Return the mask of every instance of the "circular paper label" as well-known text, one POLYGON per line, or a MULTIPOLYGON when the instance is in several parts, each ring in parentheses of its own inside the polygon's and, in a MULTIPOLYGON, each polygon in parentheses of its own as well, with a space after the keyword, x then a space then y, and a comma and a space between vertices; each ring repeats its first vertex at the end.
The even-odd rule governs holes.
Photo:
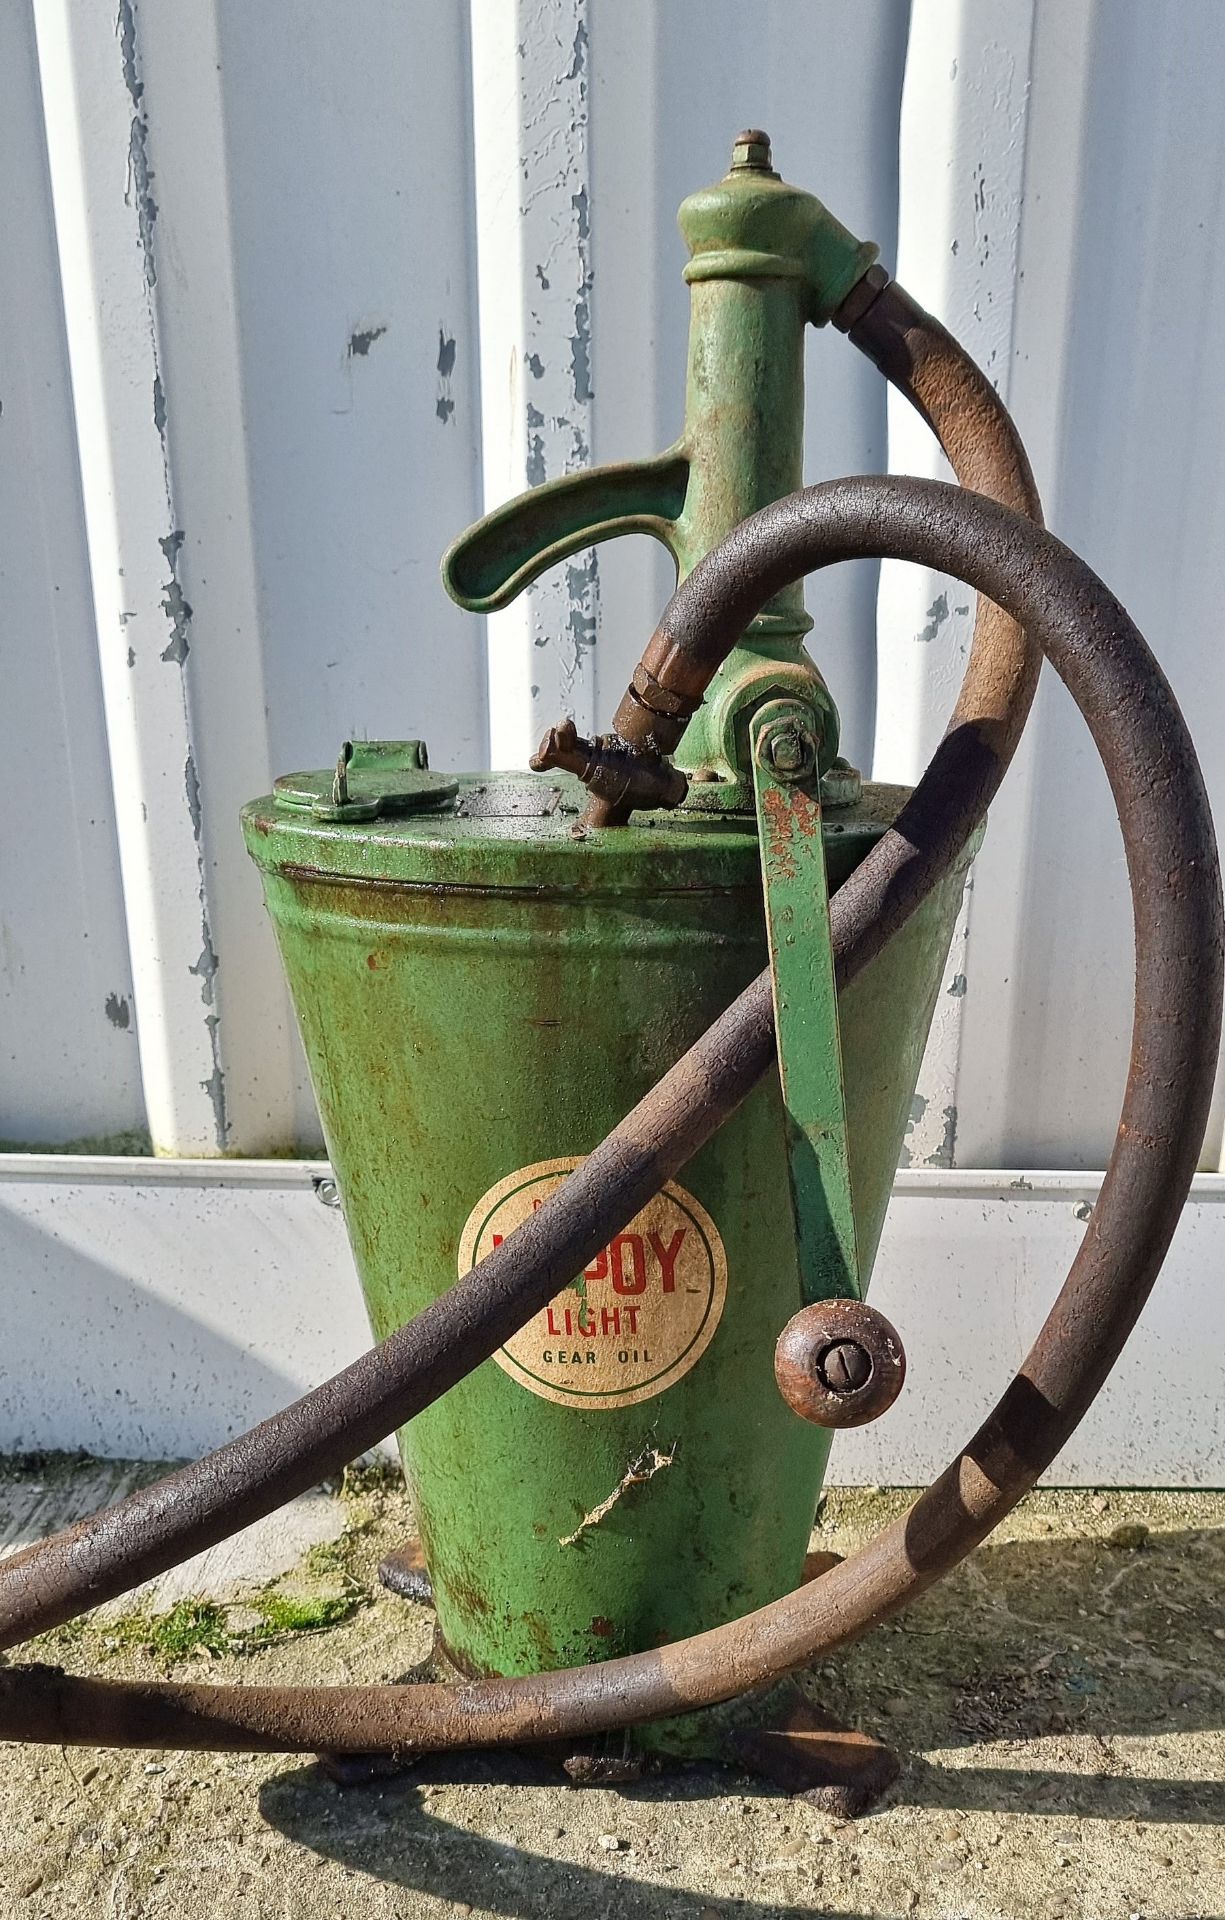
MULTIPOLYGON (((686 1374, 704 1353, 719 1324, 726 1296, 726 1256, 720 1235, 707 1211, 680 1186, 671 1181, 589 1265, 492 1357, 519 1384, 555 1403, 597 1410, 625 1406, 655 1397, 686 1374)), ((469 1215, 460 1240, 457 1266, 461 1277, 528 1218, 581 1162, 572 1156, 538 1163, 513 1173, 488 1190, 469 1215)))

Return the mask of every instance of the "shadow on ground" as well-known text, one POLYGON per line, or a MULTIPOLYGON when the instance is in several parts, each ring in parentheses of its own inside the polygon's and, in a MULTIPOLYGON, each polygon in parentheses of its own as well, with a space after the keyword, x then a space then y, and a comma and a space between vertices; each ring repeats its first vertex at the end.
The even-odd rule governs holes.
MULTIPOLYGON (((1177 1823, 1206 1828, 1225 1823, 1225 1786, 1218 1777, 1187 1778, 1188 1741, 1165 1747, 1167 1737, 1218 1733, 1225 1721, 1225 1528, 1155 1531, 1139 1545, 1110 1544, 1110 1515, 1096 1521, 1096 1537, 1031 1537, 990 1544, 900 1619, 803 1678, 809 1691, 842 1716, 889 1739, 903 1755, 903 1774, 883 1804, 889 1808, 1111 1822, 1177 1823)), ((528 1755, 475 1754, 425 1760, 409 1775, 369 1789, 340 1790, 316 1767, 295 1765, 265 1783, 259 1804, 270 1825, 307 1848, 391 1884, 506 1915, 598 1910, 615 1887, 618 1910, 652 1916, 779 1915, 777 1903, 697 1893, 662 1883, 667 1859, 649 1861, 650 1880, 637 1877, 635 1856, 622 1853, 616 1876, 550 1856, 549 1833, 542 1830, 538 1849, 473 1831, 464 1823, 465 1790, 503 1789, 502 1806, 518 1805, 515 1791, 557 1784, 557 1773, 528 1755), (454 1822, 430 1805, 448 1791, 454 1822)), ((569 1829, 599 1832, 610 1807, 668 1809, 690 1828, 716 1815, 703 1804, 720 1801, 725 1852, 728 1796, 742 1796, 747 1820, 755 1802, 779 1804, 774 1791, 716 1768, 696 1767, 651 1777, 617 1790, 616 1801, 573 1789, 554 1801, 569 1829)), ((796 1914, 849 1914, 845 1902, 824 1906, 810 1896, 796 1914)))
MULTIPOLYGON (((285 1836, 359 1872, 440 1900, 510 1917, 568 1913, 631 1912, 655 1920, 704 1920, 735 1914, 742 1920, 779 1920, 780 1906, 739 1895, 725 1897, 638 1878, 625 1854, 609 1857, 607 1872, 549 1855, 546 1833, 536 1853, 434 1815, 422 1798, 419 1780, 388 1783, 376 1801, 367 1796, 365 1810, 354 1809, 355 1790, 347 1790, 343 1807, 336 1813, 336 1790, 317 1767, 296 1768, 266 1783, 260 1795, 261 1812, 285 1836), (337 1824, 323 1833, 320 1822, 334 1814, 337 1824)), ((475 1787, 555 1784, 557 1778, 512 1757, 474 1755, 445 1770, 430 1770, 429 1781, 475 1787)), ((670 1805, 704 1799, 712 1792, 726 1792, 727 1779, 713 1780, 706 1769, 695 1769, 684 1776, 672 1776, 664 1793, 670 1805)), ((828 1920, 854 1920, 840 1908, 806 1906, 787 1910, 828 1920)), ((572 1823, 584 1822, 581 1791, 572 1797, 572 1823)), ((637 1798, 641 1788, 621 1790, 637 1798)))

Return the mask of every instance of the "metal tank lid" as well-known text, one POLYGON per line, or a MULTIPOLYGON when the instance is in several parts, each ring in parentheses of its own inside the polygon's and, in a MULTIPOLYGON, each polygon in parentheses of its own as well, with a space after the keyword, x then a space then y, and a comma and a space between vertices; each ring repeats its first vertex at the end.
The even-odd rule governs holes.
MULTIPOLYGON (((346 879, 374 884, 649 892, 744 888, 757 893, 760 885, 759 847, 754 816, 692 808, 637 814, 628 826, 580 831, 577 823, 589 797, 577 777, 564 773, 443 774, 430 769, 424 742, 346 742, 335 769, 288 774, 277 780, 273 793, 247 804, 241 815, 248 850, 262 868, 304 880, 346 879)), ((868 785, 854 802, 825 814, 831 866, 847 872, 895 816, 907 790, 868 785)))

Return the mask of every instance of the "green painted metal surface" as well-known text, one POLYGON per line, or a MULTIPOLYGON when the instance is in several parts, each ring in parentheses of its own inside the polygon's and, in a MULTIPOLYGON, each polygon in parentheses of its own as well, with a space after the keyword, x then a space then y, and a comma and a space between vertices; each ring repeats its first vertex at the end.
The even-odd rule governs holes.
MULTIPOLYGON (((257 801, 243 815, 285 962, 373 1329, 383 1336, 453 1281, 467 1239, 504 1205, 527 1204, 566 1160, 586 1154, 767 961, 758 844, 752 818, 656 815, 576 841, 570 832, 585 796, 566 776, 461 778, 455 798, 425 812, 386 813, 360 825, 320 819, 300 800, 311 779, 291 776, 297 806, 257 801)), ((773 1341, 801 1300, 778 1083, 766 1081, 685 1171, 664 1216, 594 1264, 552 1323, 537 1330, 537 1350, 585 1357, 535 1362, 564 1396, 548 1399, 505 1365, 488 1362, 400 1434, 447 1645, 462 1666, 515 1673, 641 1648, 724 1621, 791 1588, 799 1574, 829 1441, 790 1413, 773 1384, 773 1341), (664 1327, 663 1359, 682 1366, 660 1389, 641 1363, 625 1363, 645 1393, 626 1404, 584 1405, 588 1346, 644 1352, 664 1327), (677 1328, 665 1319, 686 1287, 718 1293, 710 1231, 724 1250, 725 1296, 712 1328, 677 1328), (588 1330, 620 1310, 610 1341, 588 1330), (667 1254, 684 1278, 665 1294, 667 1254)), ((848 1132, 860 1256, 866 1273, 876 1247, 960 888, 957 874, 841 998, 848 1132)), ((861 859, 901 803, 901 789, 872 788, 824 824, 831 886, 861 859)))
POLYGON ((754 713, 751 729, 753 769, 786 1147, 801 1290, 805 1304, 832 1297, 859 1298, 861 1293, 848 1148, 846 1106, 819 783, 815 776, 817 753, 816 715, 798 702, 771 701, 754 713))
MULTIPOLYGON (((773 169, 765 139, 738 141, 725 179, 685 199, 678 218, 690 255, 684 274, 692 292, 684 427, 676 446, 650 460, 596 468, 548 483, 494 511, 459 537, 443 559, 443 578, 451 597, 474 612, 499 609, 549 566, 593 543, 630 532, 649 533, 670 549, 681 578, 747 515, 802 486, 805 326, 826 324, 876 258, 877 248, 852 236, 815 197, 784 182, 773 169)), ((741 717, 748 707, 773 694, 798 695, 822 707, 821 768, 829 767, 837 753, 837 711, 802 641, 811 627, 801 582, 774 596, 722 667, 678 749, 677 764, 718 773, 732 805, 752 806, 741 717)))

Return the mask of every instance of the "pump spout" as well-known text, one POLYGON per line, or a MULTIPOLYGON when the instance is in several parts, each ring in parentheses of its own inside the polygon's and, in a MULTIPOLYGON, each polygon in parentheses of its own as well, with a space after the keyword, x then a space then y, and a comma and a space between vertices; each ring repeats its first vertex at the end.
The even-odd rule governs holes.
POLYGON ((632 751, 614 737, 598 737, 592 742, 578 734, 574 721, 568 718, 550 730, 529 763, 534 772, 562 769, 578 777, 593 796, 581 823, 581 831, 590 826, 624 824, 636 808, 675 808, 683 802, 689 785, 683 773, 655 754, 632 751))

